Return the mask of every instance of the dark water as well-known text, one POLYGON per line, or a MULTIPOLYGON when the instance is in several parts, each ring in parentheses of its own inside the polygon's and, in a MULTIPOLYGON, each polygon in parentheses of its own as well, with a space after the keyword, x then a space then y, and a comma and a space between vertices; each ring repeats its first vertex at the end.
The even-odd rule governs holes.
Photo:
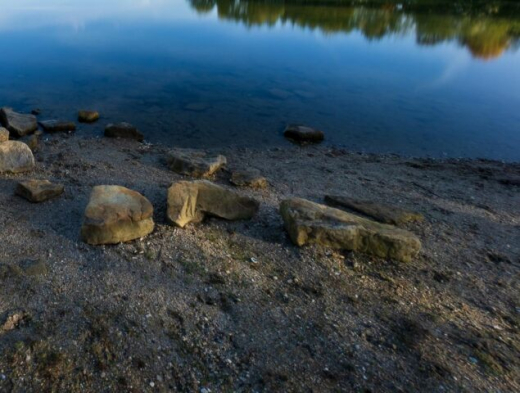
POLYGON ((325 130, 329 142, 355 150, 428 156, 481 157, 520 161, 520 2, 435 0, 401 1, 340 1, 119 0, 0 0, 0 103, 23 111, 41 107, 43 117, 73 118, 79 108, 101 110, 104 119, 98 125, 81 127, 78 134, 96 135, 107 121, 131 121, 140 127, 149 141, 178 146, 278 146, 287 143, 280 134, 286 123, 303 123, 325 130))

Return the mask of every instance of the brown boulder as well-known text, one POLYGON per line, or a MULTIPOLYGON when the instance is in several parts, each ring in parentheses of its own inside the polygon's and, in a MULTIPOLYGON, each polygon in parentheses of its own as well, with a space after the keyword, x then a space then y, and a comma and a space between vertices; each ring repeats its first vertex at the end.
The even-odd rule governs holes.
POLYGON ((227 162, 226 157, 219 155, 208 155, 206 152, 192 149, 175 149, 170 151, 167 157, 167 163, 172 171, 185 175, 196 177, 209 177, 223 167, 227 162))
POLYGON ((22 142, 16 141, 7 141, 0 144, 0 172, 17 173, 29 171, 33 169, 35 165, 34 157, 28 145, 22 142))
POLYGON ((64 192, 64 186, 59 184, 54 184, 47 180, 29 180, 18 183, 15 193, 31 202, 36 203, 43 202, 52 198, 56 197, 60 195, 64 192))
POLYGON ((10 132, 19 137, 27 135, 37 130, 38 126, 36 116, 29 114, 22 114, 15 112, 10 108, 5 107, 0 109, 0 121, 4 127, 6 127, 10 132))

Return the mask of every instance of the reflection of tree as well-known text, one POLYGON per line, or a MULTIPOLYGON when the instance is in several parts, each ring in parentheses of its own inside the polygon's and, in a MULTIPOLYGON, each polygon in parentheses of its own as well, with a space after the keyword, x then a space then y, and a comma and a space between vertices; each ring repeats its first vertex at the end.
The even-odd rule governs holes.
POLYGON ((418 44, 430 45, 449 40, 455 40, 469 49, 476 58, 491 58, 499 56, 506 50, 518 48, 520 39, 520 5, 516 7, 510 3, 497 1, 455 0, 402 0, 399 6, 389 0, 222 0, 189 0, 194 8, 199 12, 208 12, 217 7, 219 18, 239 21, 249 26, 260 25, 272 26, 278 22, 291 24, 305 28, 318 29, 328 34, 342 32, 361 31, 368 39, 377 39, 392 34, 401 34, 415 29, 418 44))

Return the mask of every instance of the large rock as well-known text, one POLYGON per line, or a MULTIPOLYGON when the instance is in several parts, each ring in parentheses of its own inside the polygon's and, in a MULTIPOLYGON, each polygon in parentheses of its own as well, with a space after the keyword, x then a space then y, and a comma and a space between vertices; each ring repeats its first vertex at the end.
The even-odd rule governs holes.
POLYGON ((360 200, 342 196, 327 195, 325 198, 325 202, 330 206, 349 209, 363 214, 383 223, 395 225, 402 225, 411 222, 422 221, 424 220, 424 216, 418 213, 409 211, 393 206, 382 205, 371 201, 360 200))
POLYGON ((231 174, 230 182, 235 185, 241 187, 262 188, 266 188, 268 184, 266 178, 262 176, 260 172, 256 169, 252 168, 246 168, 248 169, 233 170, 231 174))
POLYGON ((91 123, 95 122, 99 119, 100 115, 97 111, 82 110, 78 112, 78 121, 82 123, 91 123))
POLYGON ((136 127, 126 122, 121 122, 123 123, 111 124, 107 125, 105 129, 105 137, 116 138, 133 139, 142 142, 144 139, 144 137, 136 127))
POLYGON ((241 196, 220 186, 204 180, 190 182, 184 181, 173 184, 168 190, 168 204, 167 217, 172 224, 182 227, 192 222, 197 223, 202 221, 206 215, 214 216, 228 220, 237 220, 250 219, 255 215, 259 208, 259 203, 255 200, 251 198, 241 196))
POLYGON ((22 114, 15 112, 10 108, 4 108, 6 107, 0 109, 0 121, 4 127, 6 127, 10 132, 19 137, 27 135, 37 130, 38 126, 36 116, 29 114, 22 114))
POLYGON ((295 142, 300 143, 318 143, 324 140, 324 135, 323 131, 317 130, 310 127, 299 125, 288 125, 284 132, 284 136, 289 139, 295 142))
POLYGON ((389 258, 407 262, 417 255, 421 248, 421 242, 415 235, 409 232, 389 225, 383 224, 348 213, 341 210, 314 203, 304 199, 296 198, 282 201, 280 211, 286 228, 293 242, 299 246, 312 243, 339 249, 343 249, 362 252, 385 258, 389 258))
POLYGON ((171 170, 181 174, 196 177, 209 177, 224 166, 227 162, 226 157, 219 155, 209 155, 203 151, 188 149, 175 149, 170 151, 167 157, 168 164, 171 170))
POLYGON ((82 238, 85 242, 93 245, 106 244, 115 244, 128 241, 146 236, 152 232, 154 228, 153 213, 153 206, 146 198, 137 192, 121 186, 104 185, 94 187, 90 199, 85 211, 84 222, 81 231, 82 238))
POLYGON ((39 123, 45 131, 50 133, 59 132, 65 132, 74 131, 76 130, 76 126, 74 122, 65 121, 59 120, 47 120, 45 121, 40 121, 39 123))
POLYGON ((64 186, 59 184, 54 184, 47 180, 29 180, 18 183, 15 193, 31 202, 36 203, 43 202, 52 198, 56 197, 60 195, 64 192, 64 186))
POLYGON ((17 173, 29 171, 33 169, 35 165, 34 155, 27 144, 17 141, 7 141, 0 144, 0 172, 17 173))

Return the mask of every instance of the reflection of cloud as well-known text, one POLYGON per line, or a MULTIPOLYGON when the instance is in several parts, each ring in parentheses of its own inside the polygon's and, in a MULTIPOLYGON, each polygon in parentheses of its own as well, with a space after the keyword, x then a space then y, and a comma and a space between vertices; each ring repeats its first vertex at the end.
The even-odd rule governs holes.
POLYGON ((457 52, 457 54, 450 57, 451 60, 446 66, 439 77, 428 83, 420 87, 419 90, 426 89, 434 89, 442 86, 451 81, 458 75, 466 69, 470 63, 470 58, 467 53, 461 52, 457 52))
POLYGON ((0 0, 0 30, 24 30, 57 25, 70 26, 75 30, 80 30, 87 24, 102 19, 112 20, 150 18, 167 20, 193 18, 193 14, 185 0, 44 0, 0 0))

